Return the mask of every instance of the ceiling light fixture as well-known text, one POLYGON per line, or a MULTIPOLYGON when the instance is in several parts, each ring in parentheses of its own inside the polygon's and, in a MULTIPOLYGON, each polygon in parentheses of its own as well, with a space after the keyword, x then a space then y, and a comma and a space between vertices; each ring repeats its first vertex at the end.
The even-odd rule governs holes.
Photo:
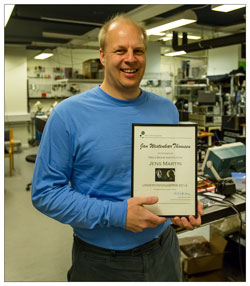
POLYGON ((48 58, 54 55, 52 54, 54 53, 44 53, 46 52, 42 53, 34 57, 34 59, 43 60, 48 58))
POLYGON ((5 11, 4 16, 5 24, 5 28, 13 11, 15 5, 13 5, 6 4, 4 5, 5 11))
POLYGON ((214 11, 221 12, 227 12, 225 13, 238 9, 243 8, 246 6, 244 5, 229 5, 223 4, 225 5, 212 5, 211 9, 214 11))
MULTIPOLYGON (((188 39, 197 40, 201 39, 201 36, 192 35, 188 35, 187 37, 188 39)), ((183 38, 182 34, 181 36, 180 34, 180 38, 183 38)))
POLYGON ((153 27, 148 27, 146 31, 148 36, 151 35, 157 35, 162 32, 186 25, 196 22, 197 20, 196 14, 193 11, 189 10, 191 11, 187 11, 182 14, 178 14, 174 16, 167 19, 165 19, 157 23, 158 24, 155 23, 153 27))
POLYGON ((160 38, 160 40, 165 41, 167 41, 172 40, 172 36, 167 36, 167 35, 164 37, 160 38))
POLYGON ((166 56, 177 56, 186 54, 187 53, 183 50, 184 51, 180 51, 168 53, 163 54, 166 56))

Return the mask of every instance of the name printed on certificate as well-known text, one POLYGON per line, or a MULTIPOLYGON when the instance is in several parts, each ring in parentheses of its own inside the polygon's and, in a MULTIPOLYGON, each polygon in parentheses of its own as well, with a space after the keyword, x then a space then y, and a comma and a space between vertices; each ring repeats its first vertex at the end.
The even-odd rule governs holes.
POLYGON ((155 205, 144 205, 145 208, 158 215, 171 217, 178 216, 182 216, 197 215, 197 159, 196 154, 197 126, 194 124, 177 124, 173 125, 157 124, 133 124, 132 129, 132 197, 158 196, 159 200, 155 205))

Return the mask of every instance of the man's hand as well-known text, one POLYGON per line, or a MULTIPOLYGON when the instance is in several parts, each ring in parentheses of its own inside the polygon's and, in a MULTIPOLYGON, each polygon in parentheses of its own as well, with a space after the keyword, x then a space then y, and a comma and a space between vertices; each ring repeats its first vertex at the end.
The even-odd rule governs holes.
POLYGON ((135 197, 133 198, 128 199, 127 204, 127 212, 126 229, 131 231, 134 232, 140 232, 144 230, 146 228, 153 228, 166 221, 166 218, 160 217, 154 214, 142 206, 145 205, 150 205, 154 204, 158 201, 158 197, 135 197))
POLYGON ((196 218, 192 216, 189 216, 188 219, 185 217, 177 217, 171 218, 172 224, 174 224, 184 228, 192 230, 193 229, 198 226, 200 226, 201 222, 201 217, 203 214, 203 204, 198 199, 198 217, 196 218))

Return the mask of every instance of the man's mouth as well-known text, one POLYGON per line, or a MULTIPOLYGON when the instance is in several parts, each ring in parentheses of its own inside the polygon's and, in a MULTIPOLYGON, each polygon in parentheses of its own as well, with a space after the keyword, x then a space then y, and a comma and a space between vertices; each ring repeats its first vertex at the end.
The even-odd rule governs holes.
POLYGON ((131 73, 132 74, 137 72, 139 70, 137 69, 121 69, 121 71, 127 73, 131 73))

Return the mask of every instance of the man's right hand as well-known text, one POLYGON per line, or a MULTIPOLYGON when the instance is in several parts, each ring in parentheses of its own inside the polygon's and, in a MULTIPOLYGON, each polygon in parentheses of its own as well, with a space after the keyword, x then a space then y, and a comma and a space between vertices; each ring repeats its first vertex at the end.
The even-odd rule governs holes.
POLYGON ((163 217, 160 217, 154 214, 142 206, 145 205, 151 205, 157 203, 158 199, 158 197, 153 196, 155 197, 136 197, 128 199, 127 204, 127 210, 126 229, 131 231, 134 232, 140 232, 142 231, 146 228, 152 228, 157 226, 160 224, 164 223, 167 219, 163 217))

